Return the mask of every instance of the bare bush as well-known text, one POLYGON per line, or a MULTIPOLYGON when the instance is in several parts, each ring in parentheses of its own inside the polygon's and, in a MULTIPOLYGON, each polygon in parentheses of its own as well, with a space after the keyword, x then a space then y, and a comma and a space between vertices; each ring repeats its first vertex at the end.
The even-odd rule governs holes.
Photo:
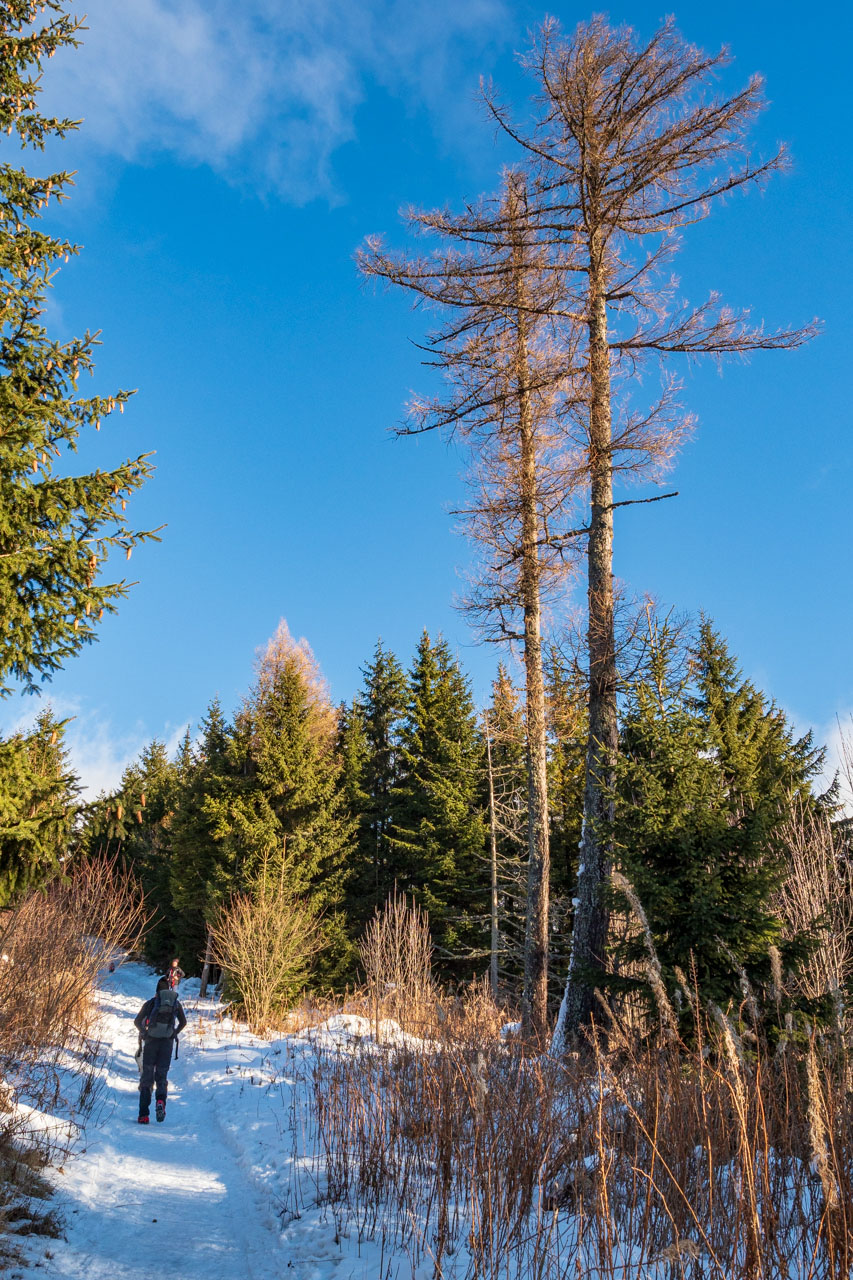
POLYGON ((359 947, 377 1036, 382 1017, 393 1017, 404 1029, 421 1033, 434 1022, 437 991, 431 972, 432 945, 427 914, 395 889, 381 912, 377 912, 366 928, 359 947))
POLYGON ((86 1040, 91 1031, 92 995, 99 970, 110 958, 137 946, 145 924, 144 898, 134 876, 115 858, 101 856, 82 863, 68 879, 55 881, 46 891, 29 893, 18 906, 6 913, 0 926, 0 1071, 7 1086, 12 1078, 24 1097, 50 1063, 50 1055, 86 1040))
POLYGON ((98 857, 80 864, 69 877, 28 895, 0 918, 0 1208, 22 1195, 38 1197, 38 1179, 32 1171, 63 1146, 97 1101, 96 1070, 100 1055, 93 996, 100 967, 138 944, 145 922, 144 896, 132 875, 116 858, 98 857), (31 1130, 28 1109, 56 1117, 53 1126, 31 1130))
POLYGON ((212 955, 225 974, 227 989, 236 997, 252 1030, 258 1032, 279 1024, 300 994, 308 975, 312 959, 322 947, 323 934, 316 910, 307 902, 294 896, 281 884, 274 887, 262 885, 255 894, 238 894, 222 910, 212 929, 212 955))

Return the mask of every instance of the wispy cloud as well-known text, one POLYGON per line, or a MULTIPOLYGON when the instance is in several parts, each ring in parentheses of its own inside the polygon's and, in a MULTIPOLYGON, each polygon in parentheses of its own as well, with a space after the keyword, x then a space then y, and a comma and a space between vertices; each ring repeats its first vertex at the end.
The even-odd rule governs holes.
POLYGON ((16 732, 29 732, 37 715, 48 707, 59 720, 68 720, 65 735, 70 767, 81 783, 85 800, 94 800, 102 791, 109 792, 116 789, 126 768, 157 735, 164 742, 169 756, 174 757, 189 724, 166 725, 155 735, 141 722, 126 732, 117 732, 111 722, 103 718, 99 712, 85 710, 77 699, 51 697, 43 700, 28 700, 0 720, 0 731, 5 737, 16 732))
POLYGON ((421 104, 439 116, 460 103, 471 84, 457 73, 464 58, 508 38, 507 0, 437 0, 417 5, 404 0, 228 0, 89 0, 83 48, 57 56, 45 79, 47 104, 64 114, 85 117, 87 138, 126 159, 145 160, 168 151, 188 163, 204 163, 237 180, 259 179, 296 203, 334 192, 329 162, 335 150, 355 136, 355 114, 371 83, 421 104))
POLYGON ((826 762, 823 775, 828 784, 838 775, 840 792, 840 800, 847 814, 853 817, 853 707, 841 712, 828 724, 816 730, 815 737, 817 742, 826 746, 826 762))

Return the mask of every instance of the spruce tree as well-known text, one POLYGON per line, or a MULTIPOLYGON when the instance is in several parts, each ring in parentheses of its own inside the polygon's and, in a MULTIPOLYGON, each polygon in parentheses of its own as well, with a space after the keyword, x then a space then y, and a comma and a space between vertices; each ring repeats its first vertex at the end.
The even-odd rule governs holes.
POLYGON ((193 751, 188 734, 177 760, 178 792, 171 830, 170 890, 174 917, 173 924, 176 952, 181 958, 182 967, 189 974, 200 972, 207 941, 208 930, 221 906, 237 888, 233 848, 225 838, 222 819, 236 793, 235 767, 230 750, 233 732, 223 715, 218 699, 213 699, 201 724, 201 738, 197 749, 193 751))
POLYGON ((582 831, 585 761, 587 738, 586 686, 580 675, 553 644, 548 648, 545 665, 547 719, 549 735, 549 796, 551 827, 551 873, 552 901, 565 901, 576 883, 579 845, 582 831))
POLYGON ((15 734, 0 743, 0 907, 4 907, 23 891, 43 885, 60 871, 75 844, 75 821, 78 809, 79 783, 69 766, 64 740, 66 721, 58 722, 48 708, 39 714, 32 732, 15 734))
POLYGON ((716 632, 709 620, 703 617, 692 652, 695 691, 691 702, 708 726, 711 740, 735 803, 743 814, 752 813, 758 839, 771 837, 771 833, 779 827, 779 809, 787 806, 794 795, 807 802, 812 796, 812 783, 822 769, 825 752, 814 744, 812 732, 795 737, 783 712, 743 677, 723 638, 716 632))
POLYGON ((170 884, 172 852, 171 827, 179 786, 177 766, 169 759, 165 744, 156 739, 142 750, 138 759, 126 767, 117 792, 102 796, 89 807, 82 841, 89 852, 116 853, 128 862, 137 876, 145 894, 149 920, 144 946, 146 958, 155 966, 164 968, 173 957, 175 944, 174 913, 170 884))
POLYGON ((365 786, 369 749, 367 737, 365 711, 360 697, 356 696, 351 704, 342 703, 339 708, 338 754, 341 762, 340 786, 352 817, 357 824, 366 813, 369 799, 365 786))
MULTIPOLYGON (((80 475, 66 474, 63 465, 84 430, 97 429, 116 407, 123 410, 129 392, 90 397, 77 396, 78 375, 93 371, 94 333, 62 342, 49 337, 42 320, 57 263, 79 252, 76 246, 39 228, 44 211, 66 199, 72 175, 64 171, 35 177, 7 161, 0 165, 0 692, 8 691, 12 680, 32 690, 96 636, 95 623, 104 610, 112 612, 129 587, 126 581, 103 582, 102 569, 111 550, 122 549, 128 559, 135 544, 153 535, 130 530, 123 514, 127 500, 151 471, 144 455, 114 468, 80 475)), ((23 149, 43 150, 52 139, 63 138, 77 123, 44 115, 38 109, 42 63, 60 48, 77 45, 82 22, 66 13, 61 0, 7 0, 0 10, 0 128, 23 149)))
MULTIPOLYGON (((771 944, 796 955, 804 940, 786 948, 773 902, 784 871, 780 835, 792 789, 809 796, 809 781, 820 764, 809 738, 795 739, 782 716, 739 672, 722 639, 705 622, 687 663, 666 623, 656 630, 646 673, 629 691, 622 732, 615 829, 619 859, 643 905, 666 978, 675 990, 674 968, 695 972, 701 994, 721 1005, 741 999, 740 974, 759 984, 767 976, 771 944)), ((645 942, 636 935, 617 948, 619 957, 642 961, 645 942)))
POLYGON ((355 927, 361 929, 392 892, 400 870, 389 835, 394 823, 402 771, 402 730, 409 699, 409 688, 407 678, 396 656, 384 647, 379 639, 371 661, 363 670, 364 684, 358 699, 359 711, 354 704, 344 725, 342 743, 345 783, 357 825, 348 895, 355 927))
MULTIPOLYGON (((505 666, 499 663, 497 675, 492 685, 492 698, 484 719, 488 730, 491 761, 491 799, 494 823, 497 893, 498 972, 501 979, 520 989, 523 980, 525 927, 526 921, 529 781, 527 764, 526 735, 522 699, 505 666)), ((486 793, 482 801, 484 810, 490 803, 486 793)))
POLYGON ((342 910, 346 865, 352 848, 353 829, 339 785, 340 765, 336 751, 338 720, 316 662, 305 641, 294 642, 282 622, 260 662, 257 682, 237 717, 229 754, 234 766, 234 788, 208 805, 226 852, 233 862, 235 888, 258 891, 262 885, 282 886, 289 894, 306 897, 323 914, 328 946, 320 964, 322 978, 334 982, 349 973, 352 960, 342 910))
POLYGON ((465 962, 472 950, 482 954, 486 939, 488 884, 485 872, 485 823, 481 800, 483 749, 469 684, 441 635, 434 644, 424 631, 410 677, 411 699, 403 740, 403 774, 391 840, 399 873, 400 888, 413 893, 419 904, 427 910, 440 961, 455 962, 456 973, 469 969, 465 962))

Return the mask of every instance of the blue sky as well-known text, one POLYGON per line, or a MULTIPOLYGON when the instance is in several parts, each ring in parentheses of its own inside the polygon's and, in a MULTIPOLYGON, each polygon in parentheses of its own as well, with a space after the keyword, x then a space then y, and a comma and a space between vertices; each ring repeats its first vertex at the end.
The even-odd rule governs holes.
MULTIPOLYGON (((60 713, 76 716, 69 732, 76 764, 93 788, 115 781, 124 762, 154 735, 172 741, 216 693, 233 709, 251 681, 254 656, 282 618, 312 645, 337 699, 351 697, 378 635, 408 662, 422 628, 445 631, 483 698, 498 654, 476 642, 453 605, 468 552, 449 512, 460 495, 461 456, 436 438, 396 442, 390 435, 410 391, 431 386, 414 346, 426 323, 403 299, 361 285, 351 257, 366 233, 381 232, 401 243, 397 211, 402 204, 452 204, 493 189, 501 164, 514 157, 475 103, 479 76, 492 76, 523 112, 528 86, 513 57, 547 11, 569 28, 592 11, 562 2, 545 7, 515 0, 312 0, 89 0, 86 45, 47 64, 47 102, 61 113, 86 117, 81 133, 50 154, 51 164, 77 169, 77 185, 60 225, 84 250, 58 277, 48 323, 57 336, 102 329, 96 385, 140 389, 127 412, 80 449, 83 465, 108 465, 127 454, 156 450, 157 475, 132 506, 139 525, 167 524, 161 545, 136 551, 130 566, 139 583, 97 643, 70 664, 46 693, 60 713)), ((850 547, 853 444, 849 390, 851 145, 846 128, 850 8, 830 3, 809 23, 802 4, 682 4, 674 13, 685 36, 711 49, 729 43, 736 60, 724 83, 734 88, 755 70, 764 73, 771 105, 755 135, 759 150, 785 139, 795 164, 764 193, 733 201, 690 233, 678 265, 685 295, 699 301, 712 288, 774 325, 823 319, 824 334, 805 351, 758 356, 748 365, 686 370, 686 400, 700 421, 673 474, 677 500, 624 512, 617 526, 616 569, 632 590, 684 611, 706 610, 729 639, 745 670, 797 720, 827 738, 853 707, 850 547)), ((641 0, 609 6, 610 17, 650 33, 667 10, 641 0)), ((0 723, 8 729, 37 710, 30 698, 0 706, 0 723)))

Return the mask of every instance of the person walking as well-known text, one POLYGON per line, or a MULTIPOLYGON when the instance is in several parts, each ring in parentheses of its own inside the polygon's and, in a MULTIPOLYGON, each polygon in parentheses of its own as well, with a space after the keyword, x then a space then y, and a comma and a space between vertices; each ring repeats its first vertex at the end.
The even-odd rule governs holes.
POLYGON ((138 1123, 148 1125, 152 1090, 155 1089, 155 1112, 158 1123, 165 1120, 168 1083, 167 1078, 172 1055, 172 1047, 187 1021, 176 990, 171 987, 167 976, 158 980, 155 996, 144 1003, 134 1022, 143 1040, 139 1089, 140 1097, 138 1123))
POLYGON ((185 975, 184 971, 180 968, 179 959, 175 958, 171 963, 168 973, 168 983, 170 988, 176 988, 185 975))

